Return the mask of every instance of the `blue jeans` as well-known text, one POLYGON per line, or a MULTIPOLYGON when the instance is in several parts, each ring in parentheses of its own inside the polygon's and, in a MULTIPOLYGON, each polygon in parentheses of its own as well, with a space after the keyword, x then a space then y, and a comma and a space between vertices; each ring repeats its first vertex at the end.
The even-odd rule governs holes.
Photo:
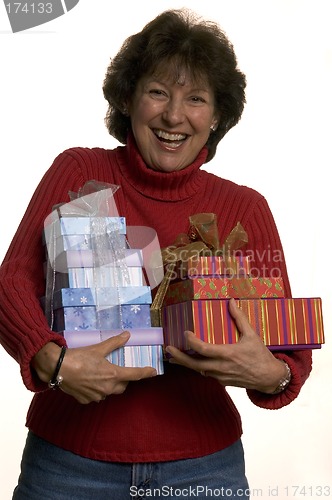
POLYGON ((249 499, 248 485, 245 475, 242 442, 238 441, 224 450, 204 457, 164 462, 134 464, 106 462, 84 458, 50 444, 29 432, 22 459, 19 481, 13 495, 13 500, 132 500, 158 498, 182 499, 195 498, 220 498, 249 499))

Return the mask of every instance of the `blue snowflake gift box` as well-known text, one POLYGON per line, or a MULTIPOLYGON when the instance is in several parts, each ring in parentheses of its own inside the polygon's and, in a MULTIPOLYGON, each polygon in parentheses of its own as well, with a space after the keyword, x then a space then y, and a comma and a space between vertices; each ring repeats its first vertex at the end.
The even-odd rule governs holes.
POLYGON ((92 288, 63 288, 54 292, 53 302, 54 322, 53 330, 60 332, 64 330, 99 330, 143 328, 151 327, 150 307, 151 301, 151 292, 148 286, 135 286, 131 287, 112 287, 96 289, 92 288))
MULTIPOLYGON (((127 233, 126 218, 118 215, 114 199, 117 186, 102 185, 87 183, 77 195, 71 192, 71 202, 57 206, 45 220, 43 236, 46 256, 45 268, 46 290, 42 302, 50 327, 66 338, 68 347, 79 347, 97 343, 124 330, 130 331, 131 335, 127 344, 109 355, 109 361, 120 366, 153 366, 159 375, 163 373, 163 333, 162 328, 151 326, 150 308, 152 301, 151 287, 148 278, 152 276, 158 285, 163 276, 156 277, 160 271, 161 254, 157 237, 150 238, 148 246, 144 241, 144 248, 131 248, 127 233), (147 269, 147 247, 153 255, 154 269, 147 269), (156 257, 160 252, 160 262, 156 257)), ((135 228, 135 242, 139 241, 137 234, 146 232, 146 228, 135 228)))

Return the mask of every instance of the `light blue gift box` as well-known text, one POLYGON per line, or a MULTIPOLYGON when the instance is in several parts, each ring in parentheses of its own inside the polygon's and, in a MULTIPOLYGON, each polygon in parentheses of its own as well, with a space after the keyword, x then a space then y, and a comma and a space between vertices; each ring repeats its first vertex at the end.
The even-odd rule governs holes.
POLYGON ((52 302, 53 308, 57 309, 61 307, 94 306, 99 308, 104 306, 108 307, 121 304, 152 304, 152 299, 151 290, 149 286, 134 286, 130 287, 124 287, 114 288, 110 287, 102 288, 63 288, 54 292, 52 302))
POLYGON ((67 273, 56 273, 55 278, 54 289, 57 290, 61 288, 81 288, 112 287, 141 286, 145 285, 145 281, 142 268, 140 267, 127 267, 125 272, 121 269, 114 266, 103 266, 98 268, 69 268, 67 273))
POLYGON ((125 330, 136 328, 147 328, 151 326, 150 308, 150 304, 137 304, 133 305, 121 305, 103 308, 99 310, 94 306, 64 307, 54 310, 54 323, 53 330, 59 332, 66 330, 78 331, 95 330, 104 330, 117 329, 121 328, 125 330))
POLYGON ((126 367, 141 367, 150 366, 156 369, 158 375, 162 375, 164 373, 163 362, 163 347, 160 345, 142 345, 138 346, 126 346, 116 350, 109 354, 107 358, 111 363, 126 367))
POLYGON ((52 266, 56 272, 66 272, 70 268, 80 267, 89 268, 93 267, 95 268, 105 266, 115 266, 121 269, 128 267, 143 267, 143 255, 141 249, 124 249, 118 256, 112 251, 102 251, 100 254, 93 250, 70 250, 62 252, 58 255, 56 255, 52 266))
MULTIPOLYGON (((151 366, 156 369, 158 375, 164 374, 163 357, 163 329, 159 327, 152 327, 150 328, 136 328, 130 331, 130 337, 125 346, 115 350, 106 357, 110 362, 120 366, 137 367, 151 366)), ((105 340, 124 331, 120 329, 109 331, 104 331, 100 330, 90 331, 65 331, 61 332, 65 337, 68 347, 73 348, 93 345, 105 340)))
MULTIPOLYGON (((49 243, 51 251, 57 255, 65 251, 72 250, 91 250, 97 247, 99 243, 98 239, 89 234, 71 234, 67 235, 65 234, 54 238, 54 242, 49 243)), ((124 249, 128 248, 126 237, 126 235, 122 234, 118 234, 116 238, 117 243, 118 247, 124 249)), ((112 248, 112 239, 107 237, 108 236, 103 236, 102 245, 107 249, 112 248)))
POLYGON ((83 217, 77 216, 73 217, 69 216, 65 216, 55 220, 44 228, 44 237, 47 243, 51 237, 56 238, 62 235, 69 235, 100 234, 100 231, 112 232, 116 231, 120 234, 126 234, 126 221, 125 217, 83 217))

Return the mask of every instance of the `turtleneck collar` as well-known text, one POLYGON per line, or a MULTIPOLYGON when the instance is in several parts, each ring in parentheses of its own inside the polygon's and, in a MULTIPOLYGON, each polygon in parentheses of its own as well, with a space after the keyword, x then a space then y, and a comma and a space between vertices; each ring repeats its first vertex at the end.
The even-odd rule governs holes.
POLYGON ((201 188, 202 177, 203 173, 199 170, 205 161, 208 153, 207 147, 203 148, 193 163, 182 170, 168 173, 156 171, 149 168, 145 163, 139 152, 133 135, 129 134, 126 146, 117 148, 117 158, 122 174, 127 182, 131 184, 133 188, 142 194, 150 198, 166 201, 183 200, 192 196, 201 188))

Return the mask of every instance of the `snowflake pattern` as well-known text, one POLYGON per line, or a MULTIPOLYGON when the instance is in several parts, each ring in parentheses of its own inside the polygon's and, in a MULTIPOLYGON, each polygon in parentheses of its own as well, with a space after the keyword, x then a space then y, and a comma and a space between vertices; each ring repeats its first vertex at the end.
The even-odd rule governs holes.
POLYGON ((111 315, 109 311, 110 310, 104 310, 99 313, 100 318, 105 320, 110 319, 111 315))
POLYGON ((90 324, 87 324, 83 322, 80 326, 79 324, 78 330, 89 330, 91 326, 90 324))
POLYGON ((141 309, 140 305, 132 305, 130 309, 132 311, 136 314, 140 311, 141 311, 141 309))
POLYGON ((73 307, 73 315, 77 317, 78 317, 84 314, 84 310, 81 310, 83 309, 79 307, 75 307, 74 309, 73 307))

